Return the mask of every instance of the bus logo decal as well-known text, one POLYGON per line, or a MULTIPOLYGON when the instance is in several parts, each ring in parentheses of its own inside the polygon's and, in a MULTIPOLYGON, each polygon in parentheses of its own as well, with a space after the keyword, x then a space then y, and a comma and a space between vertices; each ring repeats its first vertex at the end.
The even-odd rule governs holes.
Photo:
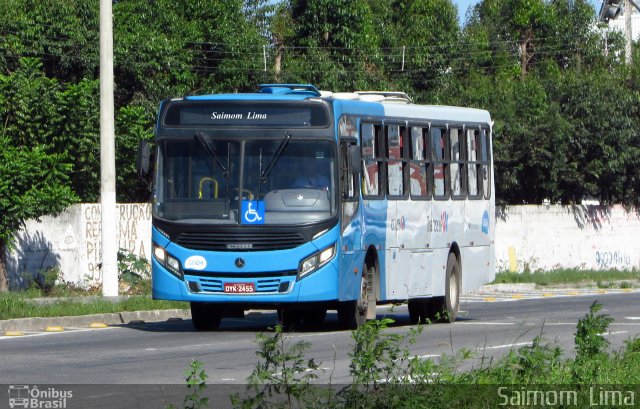
POLYGON ((441 220, 442 232, 447 232, 448 228, 448 215, 446 211, 441 214, 441 220))
POLYGON ((242 216, 241 221, 242 224, 264 224, 265 210, 265 201, 249 200, 243 200, 241 212, 242 216))
POLYGON ((489 227, 490 223, 489 218, 489 214, 487 210, 485 210, 483 214, 482 221, 482 232, 485 234, 489 234, 489 227))
POLYGON ((204 257, 197 255, 193 256, 191 256, 185 260, 185 269, 198 270, 202 270, 206 268, 207 264, 206 260, 204 257))
POLYGON ((252 243, 230 243, 226 245, 226 248, 230 250, 243 250, 250 249, 254 248, 252 243))
POLYGON ((396 219, 392 219, 391 224, 391 230, 394 231, 401 231, 405 229, 405 220, 404 216, 400 216, 402 217, 396 219))

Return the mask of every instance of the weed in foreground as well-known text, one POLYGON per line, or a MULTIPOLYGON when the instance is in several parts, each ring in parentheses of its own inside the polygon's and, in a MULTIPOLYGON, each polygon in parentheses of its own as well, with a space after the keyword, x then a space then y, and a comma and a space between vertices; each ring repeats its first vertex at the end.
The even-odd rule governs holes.
POLYGON ((243 397, 239 394, 235 394, 231 398, 234 407, 245 408, 281 408, 304 407, 323 407, 315 405, 318 403, 317 388, 312 387, 311 381, 317 378, 319 367, 315 360, 305 358, 305 351, 310 347, 310 343, 303 341, 294 342, 291 335, 283 332, 283 327, 277 324, 272 334, 261 333, 256 336, 259 349, 256 353, 259 359, 252 373, 248 379, 248 388, 254 395, 250 397, 243 397))
MULTIPOLYGON (((350 353, 352 384, 334 392, 332 386, 311 385, 311 381, 317 378, 318 364, 304 356, 310 345, 305 342, 293 342, 290 334, 286 334, 277 326, 273 334, 257 334, 259 360, 249 380, 248 396, 234 395, 231 400, 236 408, 361 408, 410 408, 421 407, 444 408, 463 408, 496 407, 506 395, 496 393, 498 387, 506 385, 516 392, 511 397, 519 398, 522 385, 529 385, 553 392, 560 387, 583 394, 598 385, 631 385, 640 383, 640 337, 627 340, 623 351, 608 352, 609 343, 603 335, 613 321, 607 314, 599 314, 603 306, 596 301, 591 305, 588 313, 578 322, 575 337, 576 357, 571 359, 563 358, 563 350, 554 343, 546 341, 541 334, 534 339, 531 345, 515 349, 491 365, 466 371, 460 370, 461 364, 474 356, 470 351, 464 349, 435 361, 412 356, 409 348, 426 327, 420 326, 404 334, 393 332, 390 319, 369 322, 351 333, 355 345, 350 353)), ((185 400, 185 408, 198 408, 206 406, 193 406, 193 402, 203 402, 199 398, 202 389, 196 389, 185 400)), ((203 385, 207 376, 201 376, 203 385)))
MULTIPOLYGON (((185 370, 186 384, 188 391, 184 398, 183 405, 183 409, 204 409, 209 407, 209 398, 201 396, 207 389, 206 381, 208 376, 203 368, 203 362, 192 360, 190 367, 185 370)), ((166 409, 176 409, 176 407, 171 404, 166 409)))

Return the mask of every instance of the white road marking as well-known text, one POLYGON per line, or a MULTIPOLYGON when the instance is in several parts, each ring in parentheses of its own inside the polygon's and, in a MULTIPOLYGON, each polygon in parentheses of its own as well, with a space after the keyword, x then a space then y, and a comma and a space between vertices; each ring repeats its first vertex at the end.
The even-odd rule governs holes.
POLYGON ((626 333, 629 331, 615 331, 611 332, 606 332, 598 335, 607 336, 608 336, 620 334, 626 333))
POLYGON ((486 322, 466 321, 457 321, 453 324, 456 325, 507 325, 505 326, 512 325, 516 325, 516 323, 510 322, 486 322))
POLYGON ((508 344, 495 346, 479 347, 475 348, 478 350, 495 349, 497 349, 510 348, 522 346, 528 346, 532 345, 532 342, 522 342, 518 343, 508 344))

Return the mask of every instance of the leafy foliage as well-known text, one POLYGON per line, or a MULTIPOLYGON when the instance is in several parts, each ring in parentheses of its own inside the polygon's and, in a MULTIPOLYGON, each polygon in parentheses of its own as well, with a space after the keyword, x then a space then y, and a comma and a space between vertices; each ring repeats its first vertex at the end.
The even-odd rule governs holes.
MULTIPOLYGON (((626 66, 622 63, 623 37, 618 33, 594 29, 595 12, 587 0, 564 1, 520 0, 482 0, 471 10, 463 27, 457 24, 456 10, 451 0, 323 0, 319 1, 213 0, 132 0, 113 3, 116 122, 117 198, 120 202, 148 200, 148 181, 139 180, 133 168, 138 141, 151 138, 158 101, 170 97, 192 94, 253 90, 258 82, 309 82, 329 90, 382 89, 407 91, 417 102, 469 106, 490 110, 494 119, 497 198, 502 203, 578 202, 585 198, 598 198, 604 203, 640 204, 640 114, 640 55, 637 51, 634 65, 626 66)), ((99 199, 98 1, 0 0, 0 120, 3 134, 14 147, 39 148, 43 154, 55 156, 69 178, 65 183, 85 203, 99 199)))
POLYGON ((436 360, 413 356, 409 348, 427 325, 401 334, 388 327, 393 321, 388 319, 369 322, 351 333, 355 344, 350 354, 353 383, 342 387, 308 384, 309 379, 314 379, 318 364, 304 355, 310 344, 305 342, 289 343, 291 335, 284 334, 278 327, 273 335, 257 334, 259 359, 250 378, 251 385, 247 390, 248 395, 235 394, 231 397, 232 407, 243 408, 409 408, 422 407, 445 408, 454 407, 466 408, 531 405, 524 400, 536 396, 538 400, 548 396, 557 400, 559 391, 579 402, 597 400, 599 392, 620 389, 615 385, 621 385, 620 400, 631 406, 638 388, 636 383, 640 378, 640 342, 637 337, 626 341, 623 351, 608 351, 601 333, 606 331, 612 320, 605 315, 597 314, 603 306, 594 301, 587 316, 578 322, 575 340, 578 353, 575 358, 567 357, 559 346, 544 339, 543 334, 535 337, 530 344, 510 351, 504 356, 488 363, 483 359, 479 367, 475 364, 469 369, 469 361, 476 356, 469 351, 461 350, 451 356, 443 356, 436 360), (529 390, 538 395, 528 395, 529 390))
POLYGON ((310 346, 309 342, 301 341, 294 342, 289 334, 285 334, 281 325, 277 325, 272 334, 261 333, 256 336, 259 348, 256 354, 259 360, 248 379, 249 383, 248 388, 253 390, 253 396, 244 399, 238 394, 232 397, 235 406, 244 408, 263 407, 301 407, 303 402, 308 402, 309 394, 312 390, 311 381, 317 378, 318 364, 312 359, 306 359, 304 353, 310 346))

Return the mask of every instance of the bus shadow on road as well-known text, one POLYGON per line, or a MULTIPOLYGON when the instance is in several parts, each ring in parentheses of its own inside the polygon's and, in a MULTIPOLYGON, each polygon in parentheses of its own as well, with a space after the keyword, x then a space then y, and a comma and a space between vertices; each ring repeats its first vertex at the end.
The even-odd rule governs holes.
MULTIPOLYGON (((222 333, 236 333, 240 332, 249 333, 273 332, 278 323, 277 313, 251 312, 243 318, 227 318, 223 319, 218 329, 211 331, 198 331, 194 328, 191 319, 175 319, 159 322, 133 322, 121 325, 121 327, 146 332, 161 332, 172 333, 176 332, 209 334, 222 333)), ((316 324, 309 324, 301 323, 291 328, 287 328, 288 332, 301 333, 330 332, 339 332, 350 331, 340 327, 336 312, 328 312, 324 322, 316 324)), ((378 314, 376 319, 390 318, 394 321, 387 326, 392 328, 412 327, 408 313, 397 312, 397 313, 378 314)), ((472 319, 459 317, 455 322, 473 321, 472 319)), ((443 325, 438 323, 426 325, 443 325)))

